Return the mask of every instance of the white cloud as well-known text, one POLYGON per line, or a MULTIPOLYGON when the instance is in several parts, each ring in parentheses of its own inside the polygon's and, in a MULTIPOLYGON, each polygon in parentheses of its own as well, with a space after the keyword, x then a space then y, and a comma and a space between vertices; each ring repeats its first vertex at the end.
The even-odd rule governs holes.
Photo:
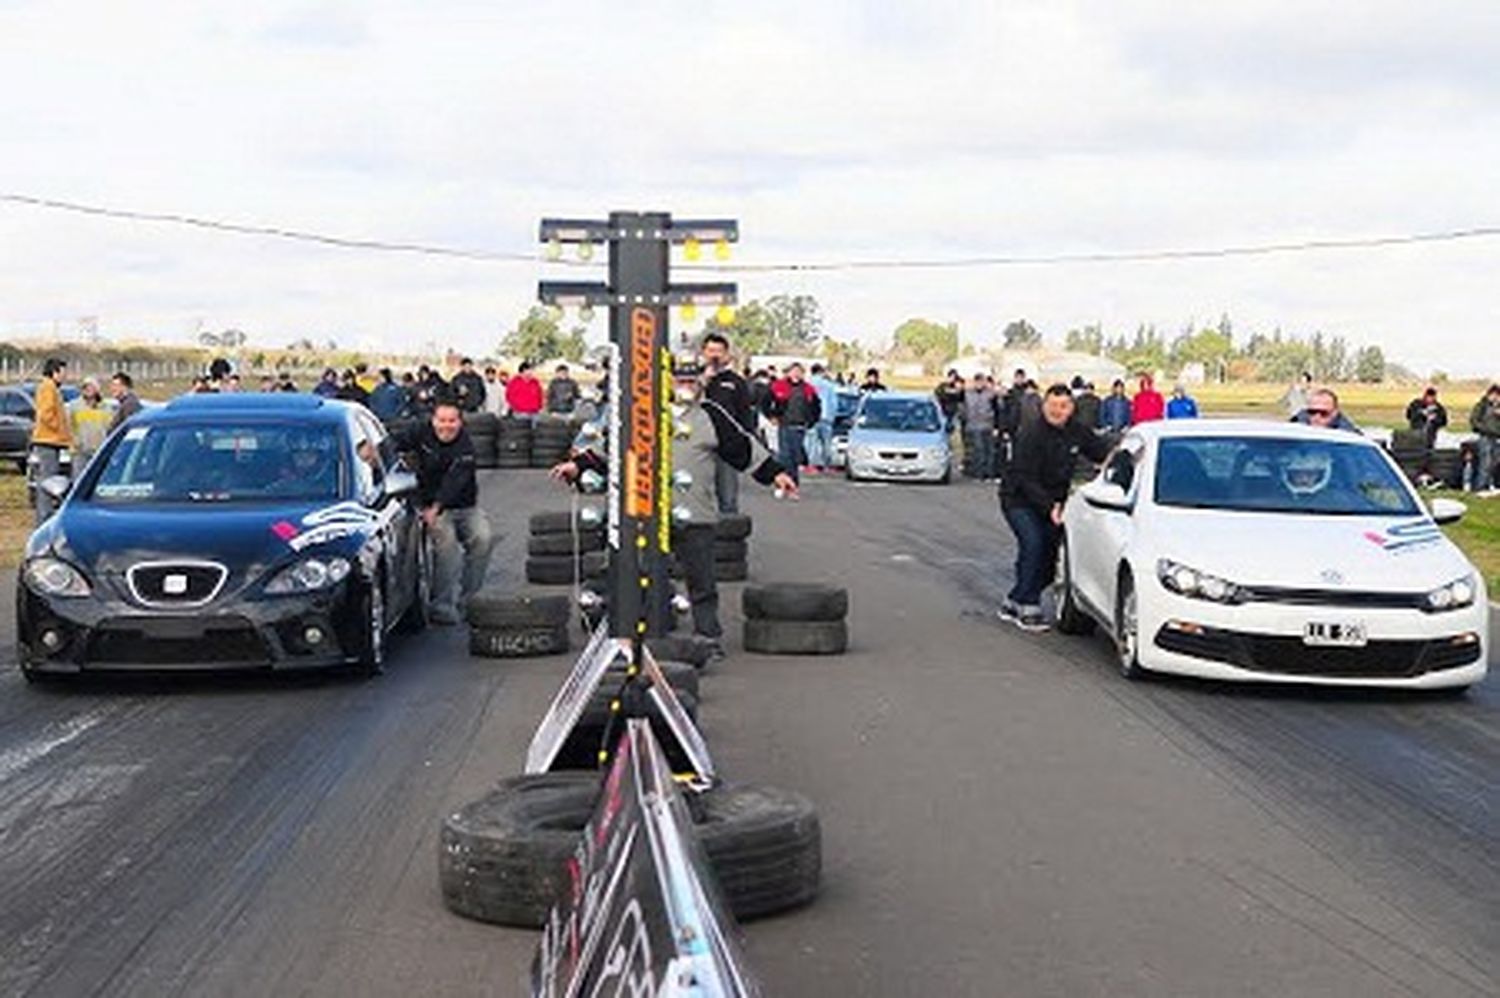
MULTIPOLYGON (((0 4, 0 175, 10 190, 370 237, 528 250, 539 217, 641 206, 741 218, 745 260, 992 254, 1203 246, 1330 235, 1384 234, 1495 223, 1490 193, 1500 153, 1497 9, 1491 4, 1261 2, 1236 6, 1163 3, 623 4, 589 3, 0 4)), ((1320 328, 1376 343, 1417 367, 1486 373, 1500 367, 1494 333, 1500 308, 1491 280, 1500 242, 1201 263, 744 277, 746 295, 798 289, 819 295, 833 330, 879 340, 909 314, 958 319, 966 336, 990 336, 1021 313, 1055 336, 1078 321, 1167 326, 1230 312, 1242 327, 1320 328)), ((0 207, 0 335, 47 329, 52 320, 99 314, 107 331, 182 335, 198 317, 277 343, 311 331, 417 347, 433 338, 481 351, 530 303, 539 268, 378 256, 0 207)))

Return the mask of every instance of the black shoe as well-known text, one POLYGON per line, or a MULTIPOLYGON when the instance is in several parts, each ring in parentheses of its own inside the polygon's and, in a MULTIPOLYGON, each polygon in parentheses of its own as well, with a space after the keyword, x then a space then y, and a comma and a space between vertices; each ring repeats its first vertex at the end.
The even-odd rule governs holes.
POLYGON ((1011 600, 1008 598, 1003 600, 997 612, 997 614, 1001 620, 1010 621, 1015 621, 1019 618, 1020 612, 1019 607, 1011 600))
POLYGON ((1028 607, 1022 609, 1013 622, 1023 630, 1034 633, 1042 633, 1050 630, 1051 625, 1045 613, 1038 607, 1028 607))

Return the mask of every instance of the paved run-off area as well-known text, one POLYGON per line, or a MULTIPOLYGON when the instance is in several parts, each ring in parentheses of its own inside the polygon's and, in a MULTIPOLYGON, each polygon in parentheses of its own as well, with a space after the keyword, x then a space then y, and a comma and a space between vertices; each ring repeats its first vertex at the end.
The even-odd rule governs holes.
MULTIPOLYGON (((988 487, 860 487, 814 478, 797 505, 754 494, 753 579, 831 581, 851 588, 853 649, 846 657, 796 660, 747 656, 737 650, 737 586, 725 587, 733 655, 703 677, 702 723, 720 766, 730 777, 802 790, 821 807, 826 886, 813 907, 744 927, 748 954, 771 995, 1467 994, 1500 993, 1500 678, 1458 702, 1424 697, 1231 688, 1167 681, 1130 685, 1113 673, 1103 640, 1024 635, 995 621, 991 611, 1009 578, 1008 543, 988 487)), ((572 658, 509 662, 469 659, 461 632, 437 629, 397 644, 389 672, 378 680, 213 678, 171 682, 110 680, 29 689, 9 663, 0 667, 0 994, 519 995, 536 935, 463 921, 443 910, 436 886, 438 818, 519 767, 526 741, 572 658)), ((519 580, 527 513, 568 502, 536 473, 488 477, 484 500, 505 533, 492 574, 503 585, 519 580)))

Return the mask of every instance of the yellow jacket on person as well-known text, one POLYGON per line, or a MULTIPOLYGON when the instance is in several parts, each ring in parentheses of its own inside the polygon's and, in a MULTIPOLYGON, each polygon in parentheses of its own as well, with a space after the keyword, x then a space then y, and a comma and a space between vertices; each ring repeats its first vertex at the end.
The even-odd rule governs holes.
POLYGON ((60 447, 70 447, 73 442, 68 415, 64 405, 60 389, 56 382, 50 377, 42 377, 38 384, 35 397, 35 422, 31 440, 33 444, 60 447))
POLYGON ((113 410, 102 402, 91 405, 80 396, 67 406, 70 419, 70 427, 78 457, 87 457, 96 452, 102 444, 107 435, 113 415, 113 410))

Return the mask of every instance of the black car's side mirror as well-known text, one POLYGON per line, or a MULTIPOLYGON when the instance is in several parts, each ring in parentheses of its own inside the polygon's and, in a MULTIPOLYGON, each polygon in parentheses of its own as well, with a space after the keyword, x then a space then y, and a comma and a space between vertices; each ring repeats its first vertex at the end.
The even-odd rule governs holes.
POLYGON ((388 471, 382 483, 381 493, 382 497, 388 499, 401 497, 415 493, 420 486, 416 475, 403 469, 397 468, 388 471))

